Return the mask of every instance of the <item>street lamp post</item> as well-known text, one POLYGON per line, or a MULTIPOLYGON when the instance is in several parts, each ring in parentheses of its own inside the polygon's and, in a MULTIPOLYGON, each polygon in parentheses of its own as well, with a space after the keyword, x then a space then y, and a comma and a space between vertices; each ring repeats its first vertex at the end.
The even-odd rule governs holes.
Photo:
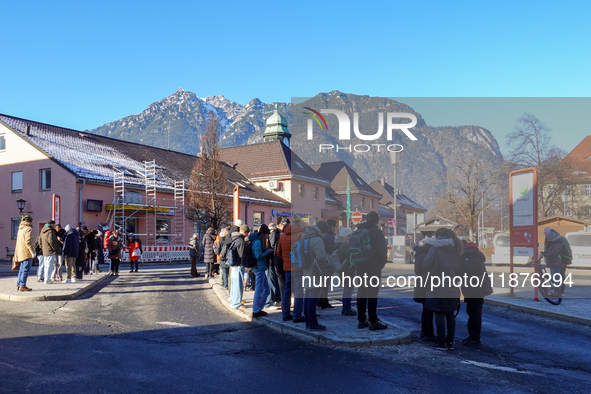
POLYGON ((397 166, 400 160, 400 153, 402 152, 396 151, 389 151, 389 158, 391 163, 394 168, 394 179, 393 183, 394 199, 394 235, 397 235, 397 178, 396 174, 397 170, 397 166))

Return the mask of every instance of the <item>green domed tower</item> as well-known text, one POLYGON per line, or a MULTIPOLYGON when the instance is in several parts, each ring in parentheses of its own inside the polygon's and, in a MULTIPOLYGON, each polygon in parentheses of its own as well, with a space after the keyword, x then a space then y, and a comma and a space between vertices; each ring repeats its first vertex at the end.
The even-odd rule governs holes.
POLYGON ((276 111, 268 118, 266 122, 266 126, 265 130, 263 134, 263 138, 265 142, 276 141, 282 141, 288 148, 290 145, 291 134, 288 132, 287 121, 278 111, 278 104, 275 104, 276 111))

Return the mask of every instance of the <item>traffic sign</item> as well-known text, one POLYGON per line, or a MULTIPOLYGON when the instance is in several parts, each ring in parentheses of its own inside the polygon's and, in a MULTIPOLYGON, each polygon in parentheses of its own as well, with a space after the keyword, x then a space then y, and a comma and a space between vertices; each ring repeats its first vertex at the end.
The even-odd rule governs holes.
POLYGON ((354 223, 358 223, 361 222, 362 218, 362 213, 360 212, 353 212, 351 215, 351 219, 354 223))
POLYGON ((396 223, 396 219, 395 218, 392 218, 388 219, 388 225, 391 227, 395 227, 396 223))

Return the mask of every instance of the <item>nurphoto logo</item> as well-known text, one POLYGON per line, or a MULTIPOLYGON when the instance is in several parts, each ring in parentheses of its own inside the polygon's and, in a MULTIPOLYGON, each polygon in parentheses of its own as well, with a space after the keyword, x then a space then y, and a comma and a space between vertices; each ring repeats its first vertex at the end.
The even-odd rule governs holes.
MULTIPOLYGON (((314 126, 314 122, 318 125, 321 131, 330 132, 326 121, 322 114, 332 114, 336 116, 339 124, 338 131, 338 139, 344 141, 351 140, 351 122, 349 117, 344 111, 333 109, 321 109, 318 111, 308 107, 303 107, 310 112, 303 113, 311 118, 307 120, 307 140, 313 140, 314 126)), ((386 133, 387 141, 392 141, 394 131, 400 130, 412 141, 418 140, 409 129, 413 128, 417 123, 417 119, 415 115, 410 113, 396 112, 388 112, 386 115, 386 133), (401 119, 409 119, 410 123, 395 123, 395 118, 398 122, 401 119)), ((400 144, 393 144, 376 143, 372 144, 341 145, 325 144, 319 144, 319 152, 326 150, 332 150, 364 153, 375 149, 378 153, 383 150, 390 152, 401 152, 404 147, 400 144)), ((353 132, 356 138, 365 141, 375 141, 382 138, 384 130, 384 112, 378 112, 378 131, 372 134, 364 134, 360 131, 359 124, 359 112, 353 112, 353 132)))

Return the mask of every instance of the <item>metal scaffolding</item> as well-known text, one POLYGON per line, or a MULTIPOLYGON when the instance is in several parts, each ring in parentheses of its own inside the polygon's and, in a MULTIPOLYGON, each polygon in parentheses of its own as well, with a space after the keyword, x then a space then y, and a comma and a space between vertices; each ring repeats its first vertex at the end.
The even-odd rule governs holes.
POLYGON ((112 207, 107 218, 107 223, 112 229, 121 228, 125 231, 127 226, 127 222, 129 218, 142 219, 142 216, 134 216, 141 211, 145 211, 145 234, 139 234, 135 228, 136 236, 146 236, 146 245, 184 245, 185 213, 185 181, 174 181, 174 199, 161 198, 162 203, 166 201, 175 202, 171 206, 159 205, 157 197, 157 180, 156 169, 159 168, 153 160, 144 162, 144 171, 141 175, 145 178, 145 196, 139 201, 127 201, 125 190, 125 172, 118 169, 115 170, 113 178, 114 192, 112 207), (168 220, 169 226, 168 231, 158 234, 158 215, 168 220), (167 241, 158 240, 158 237, 168 237, 167 241))

